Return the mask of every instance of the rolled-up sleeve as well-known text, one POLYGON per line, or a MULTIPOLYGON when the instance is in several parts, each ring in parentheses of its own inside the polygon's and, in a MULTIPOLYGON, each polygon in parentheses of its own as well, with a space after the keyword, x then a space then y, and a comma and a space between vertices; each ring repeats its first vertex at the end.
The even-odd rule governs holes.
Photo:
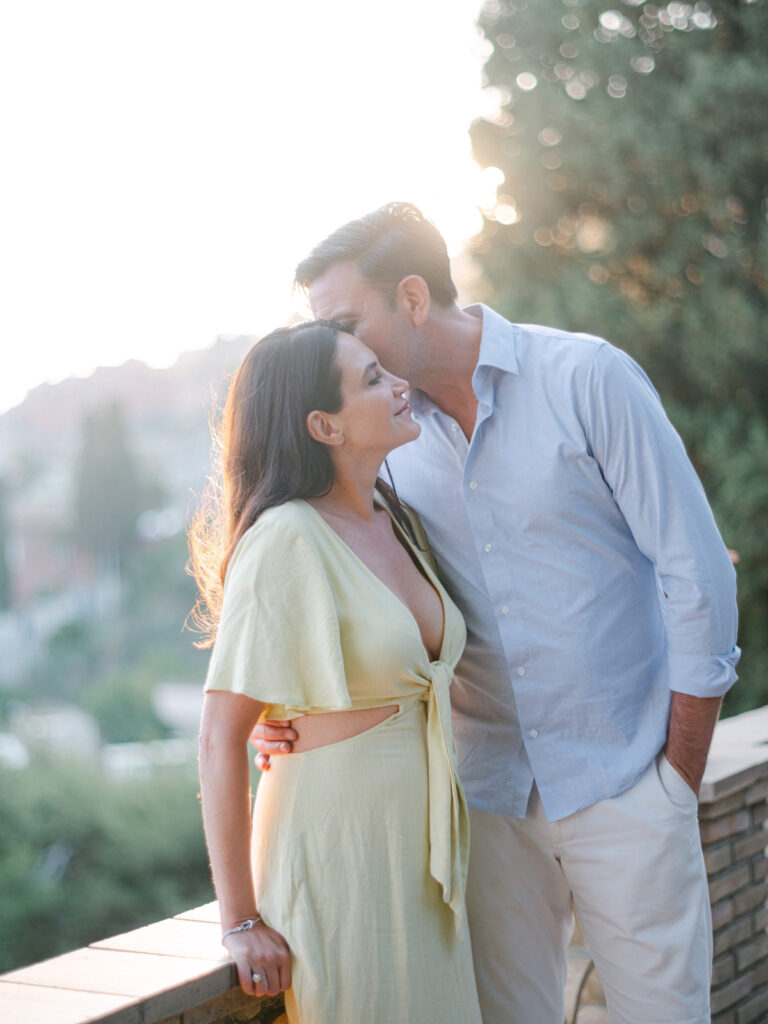
POLYGON ((714 520, 707 498, 680 438, 667 417, 656 392, 642 369, 626 354, 606 344, 597 350, 586 377, 584 396, 585 424, 592 453, 641 551, 654 565, 659 585, 659 595, 667 636, 667 649, 670 689, 697 697, 722 696, 736 680, 735 667, 741 653, 736 645, 737 617, 735 571, 714 520))

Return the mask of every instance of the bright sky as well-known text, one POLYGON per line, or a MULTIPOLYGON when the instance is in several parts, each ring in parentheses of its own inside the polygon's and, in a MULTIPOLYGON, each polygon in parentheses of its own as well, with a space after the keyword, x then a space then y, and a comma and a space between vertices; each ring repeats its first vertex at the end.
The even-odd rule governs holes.
POLYGON ((481 0, 388 0, 384 5, 357 0, 73 0, 4 4, 0 13, 0 134, 4 148, 0 194, 0 342, 4 356, 0 385, 0 412, 21 400, 29 387, 135 357, 156 365, 169 365, 182 350, 206 347, 220 334, 264 332, 289 318, 297 307, 291 293, 292 269, 314 244, 336 226, 391 199, 413 200, 439 225, 454 254, 479 227, 478 207, 491 203, 495 184, 471 161, 468 126, 485 107, 480 81, 483 45, 474 26, 481 0))

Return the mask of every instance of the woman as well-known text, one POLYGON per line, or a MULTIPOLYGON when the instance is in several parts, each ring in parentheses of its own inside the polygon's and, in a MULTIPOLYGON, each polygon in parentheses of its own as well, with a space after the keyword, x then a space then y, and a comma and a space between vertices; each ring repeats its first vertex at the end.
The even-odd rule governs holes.
POLYGON ((204 531, 192 531, 193 558, 207 607, 220 614, 202 716, 200 766, 204 822, 226 946, 235 962, 243 991, 261 996, 284 990, 290 1024, 349 1024, 406 1021, 480 1024, 464 909, 467 829, 465 801, 456 776, 448 687, 465 639, 462 617, 436 579, 394 494, 376 477, 387 452, 419 435, 406 398, 407 383, 381 370, 371 350, 330 324, 315 323, 275 332, 252 348, 233 381, 224 416, 224 552, 217 577, 206 567, 204 531), (301 719, 300 742, 260 782, 250 826, 247 738, 260 715, 274 719, 301 719))

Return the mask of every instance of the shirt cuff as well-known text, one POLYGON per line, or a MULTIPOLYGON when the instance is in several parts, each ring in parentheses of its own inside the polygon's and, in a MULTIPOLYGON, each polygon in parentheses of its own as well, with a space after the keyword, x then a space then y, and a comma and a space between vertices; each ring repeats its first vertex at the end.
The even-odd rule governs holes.
POLYGON ((741 655, 741 649, 736 645, 729 653, 720 655, 706 655, 668 652, 670 690, 696 697, 707 698, 723 696, 737 679, 735 668, 741 655))

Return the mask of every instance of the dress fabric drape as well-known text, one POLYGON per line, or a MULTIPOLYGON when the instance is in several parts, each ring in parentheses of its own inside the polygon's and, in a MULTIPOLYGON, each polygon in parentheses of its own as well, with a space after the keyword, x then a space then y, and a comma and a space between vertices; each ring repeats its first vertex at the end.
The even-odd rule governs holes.
POLYGON ((241 541, 230 564, 219 631, 205 688, 243 693, 266 703, 264 718, 285 719, 321 712, 397 704, 398 712, 370 730, 328 746, 273 759, 271 770, 261 778, 254 806, 252 855, 257 904, 264 919, 286 937, 293 956, 293 987, 286 995, 289 1024, 383 1024, 395 1020, 442 1024, 480 1024, 464 905, 468 834, 466 803, 458 778, 450 721, 449 685, 466 637, 462 617, 434 575, 427 554, 412 545, 412 551, 444 604, 444 632, 439 658, 430 660, 412 613, 306 502, 296 500, 266 512, 241 541))

